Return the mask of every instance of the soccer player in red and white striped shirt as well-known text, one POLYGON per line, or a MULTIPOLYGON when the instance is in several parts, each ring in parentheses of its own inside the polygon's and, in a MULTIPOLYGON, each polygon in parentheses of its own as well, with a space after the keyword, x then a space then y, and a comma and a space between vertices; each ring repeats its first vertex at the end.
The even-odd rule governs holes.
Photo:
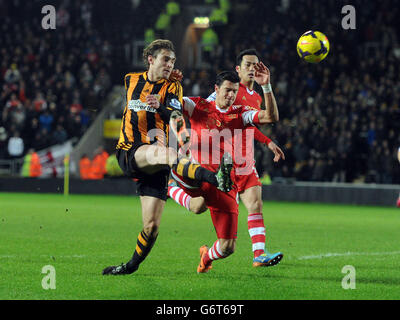
MULTIPOLYGON (((283 254, 279 252, 272 254, 266 250, 266 231, 262 211, 261 183, 254 165, 254 158, 250 159, 246 159, 245 166, 249 161, 253 163, 253 170, 250 174, 248 173, 236 176, 236 182, 240 198, 248 210, 248 230, 252 241, 253 261, 253 266, 272 266, 279 262, 282 258, 283 254)), ((253 90, 255 80, 262 87, 264 94, 264 98, 269 122, 275 122, 279 120, 279 114, 275 98, 270 83, 270 73, 268 68, 260 61, 260 57, 257 51, 253 49, 249 49, 241 52, 238 56, 236 70, 239 76, 240 80, 239 90, 234 103, 236 105, 248 105, 256 110, 260 110, 262 99, 260 95, 253 90)), ((277 161, 277 152, 281 151, 274 142, 260 132, 256 127, 245 129, 254 131, 254 139, 267 145, 275 155, 274 161, 277 161)), ((206 210, 204 203, 204 198, 190 198, 185 207, 189 210, 196 213, 200 213, 206 210)), ((244 138, 242 144, 242 154, 250 155, 254 154, 253 150, 248 150, 249 146, 244 138)), ((175 193, 169 192, 169 196, 177 202, 182 205, 181 194, 177 197, 177 190, 174 189, 175 193)), ((206 100, 211 101, 215 100, 215 92, 206 100)))
MULTIPOLYGON (((191 157, 205 168, 211 171, 218 170, 218 162, 226 163, 226 154, 232 152, 233 157, 233 171, 243 169, 240 165, 242 160, 240 152, 242 148, 240 137, 249 125, 270 123, 268 113, 264 110, 256 110, 248 106, 238 105, 233 105, 239 88, 239 77, 233 72, 222 72, 217 77, 215 88, 217 93, 215 102, 199 98, 184 98, 183 111, 190 119, 192 133, 190 149, 191 157), (220 143, 222 138, 224 142, 220 143)), ((212 220, 218 238, 210 248, 202 245, 200 252, 201 257, 197 272, 202 273, 207 272, 211 267, 212 261, 225 258, 234 252, 236 243, 237 231, 238 211, 236 173, 234 173, 232 179, 235 183, 230 192, 221 192, 207 182, 195 185, 196 181, 191 181, 184 178, 178 167, 172 171, 172 176, 186 193, 193 197, 203 196, 207 206, 210 210, 212 220)), ((277 253, 270 259, 273 264, 277 264, 283 255, 277 253)), ((277 147, 275 151, 276 161, 284 157, 283 152, 277 147)), ((253 164, 250 160, 245 168, 249 167, 248 173, 252 172, 251 168, 253 164)))

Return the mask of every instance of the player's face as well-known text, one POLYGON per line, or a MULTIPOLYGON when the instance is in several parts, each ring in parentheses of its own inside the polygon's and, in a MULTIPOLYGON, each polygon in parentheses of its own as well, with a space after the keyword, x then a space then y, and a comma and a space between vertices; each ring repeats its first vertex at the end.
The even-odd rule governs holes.
POLYGON ((174 52, 166 49, 162 49, 156 56, 149 56, 149 71, 154 77, 153 81, 157 81, 161 79, 168 79, 174 67, 176 59, 174 52))
POLYGON ((236 67, 236 70, 241 80, 241 82, 245 82, 254 81, 255 74, 255 70, 254 66, 260 61, 256 55, 244 55, 242 59, 241 65, 236 67))
POLYGON ((216 98, 216 104, 221 108, 228 108, 234 103, 239 87, 239 83, 233 83, 227 80, 225 80, 219 87, 215 84, 216 98))

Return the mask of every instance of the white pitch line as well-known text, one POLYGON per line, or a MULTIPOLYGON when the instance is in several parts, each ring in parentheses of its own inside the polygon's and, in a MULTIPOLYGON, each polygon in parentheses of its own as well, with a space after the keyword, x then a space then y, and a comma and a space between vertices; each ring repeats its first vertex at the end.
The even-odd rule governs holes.
POLYGON ((355 252, 335 253, 330 253, 315 255, 303 256, 296 258, 299 260, 324 259, 323 258, 335 257, 352 256, 369 256, 390 255, 400 255, 400 251, 394 251, 390 252, 355 252))

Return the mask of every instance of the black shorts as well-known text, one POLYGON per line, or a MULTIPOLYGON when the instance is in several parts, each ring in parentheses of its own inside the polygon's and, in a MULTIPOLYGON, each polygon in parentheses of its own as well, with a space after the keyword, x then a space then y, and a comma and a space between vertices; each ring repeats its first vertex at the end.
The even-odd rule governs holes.
POLYGON ((119 165, 126 176, 137 180, 138 190, 140 196, 151 196, 165 201, 167 199, 168 185, 168 181, 170 170, 169 168, 163 169, 153 174, 147 174, 143 172, 138 168, 135 160, 134 155, 136 151, 141 145, 130 148, 128 151, 120 149, 117 150, 116 155, 119 165))

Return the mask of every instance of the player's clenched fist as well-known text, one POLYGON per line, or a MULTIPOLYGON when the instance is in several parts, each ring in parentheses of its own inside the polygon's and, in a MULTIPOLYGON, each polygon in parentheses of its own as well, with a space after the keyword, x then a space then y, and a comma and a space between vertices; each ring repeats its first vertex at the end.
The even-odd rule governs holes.
POLYGON ((157 95, 150 95, 146 96, 146 101, 149 106, 154 108, 157 109, 161 106, 160 105, 159 99, 157 95))

